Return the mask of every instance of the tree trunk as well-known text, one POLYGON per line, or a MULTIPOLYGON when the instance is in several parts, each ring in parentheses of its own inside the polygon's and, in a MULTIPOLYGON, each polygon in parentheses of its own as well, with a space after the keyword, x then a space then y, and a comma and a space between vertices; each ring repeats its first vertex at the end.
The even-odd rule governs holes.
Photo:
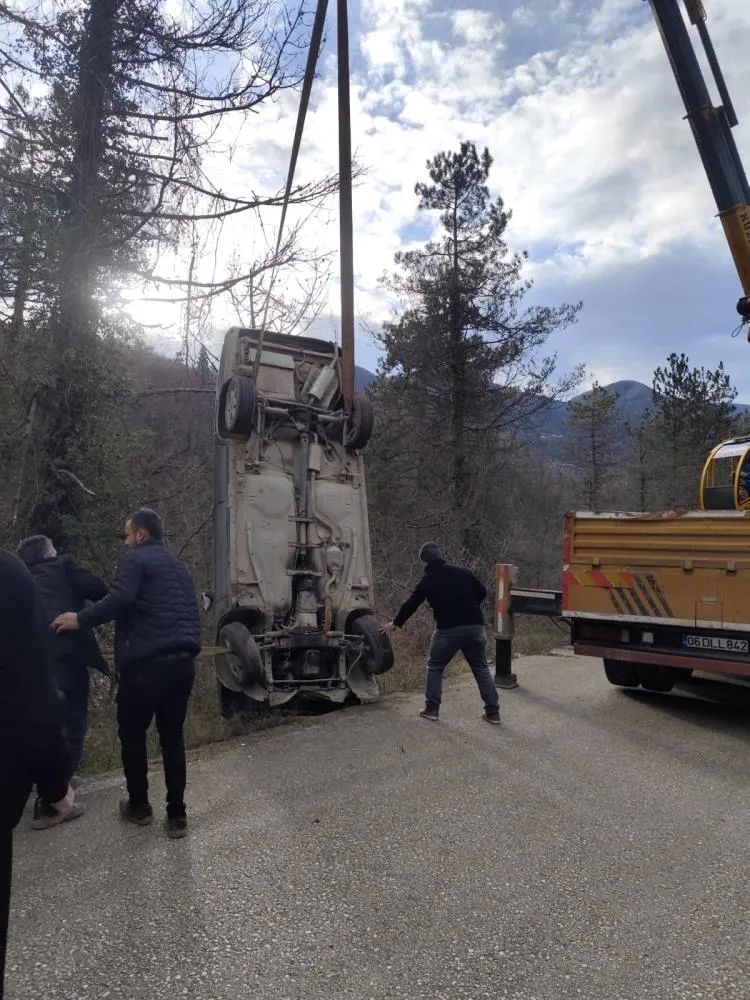
POLYGON ((97 246, 101 232, 101 216, 98 196, 100 175, 106 147, 103 127, 112 85, 115 18, 120 0, 90 0, 79 58, 79 74, 78 89, 74 103, 74 120, 75 144, 66 223, 65 247, 59 284, 59 320, 57 326, 58 346, 66 349, 93 335, 95 326, 96 312, 93 301, 94 282, 97 266, 97 246))
POLYGON ((31 401, 28 412, 26 424, 24 431, 16 492, 13 505, 11 525, 17 535, 21 521, 21 506, 28 473, 29 460, 33 443, 34 428, 37 411, 37 400, 36 395, 31 401))
POLYGON ((186 370, 190 368, 190 337, 192 325, 192 313, 193 283, 196 258, 196 243, 194 239, 192 247, 188 273, 187 296, 185 316, 184 345, 184 362, 186 370))
POLYGON ((80 496, 73 482, 56 474, 56 466, 75 472, 86 452, 86 427, 95 406, 96 377, 96 331, 98 312, 94 299, 97 271, 100 263, 102 227, 99 200, 99 184, 106 147, 104 127, 112 85, 115 20, 120 0, 89 0, 79 58, 79 78, 73 105, 74 150, 63 235, 63 249, 58 277, 55 315, 51 325, 51 354, 58 364, 54 379, 39 396, 40 419, 36 422, 44 443, 39 495, 31 527, 54 534, 59 544, 64 544, 66 519, 78 517, 80 496))
POLYGON ((463 522, 461 536, 462 546, 469 559, 477 555, 477 530, 467 508, 470 488, 470 477, 466 453, 465 432, 468 398, 467 373, 461 303, 458 243, 457 195, 453 212, 453 252, 449 310, 449 333, 451 388, 451 437, 453 514, 463 522))
POLYGON ((11 344, 15 343, 23 332, 26 302, 29 288, 29 277, 27 267, 22 263, 13 294, 13 311, 9 329, 9 340, 11 344))

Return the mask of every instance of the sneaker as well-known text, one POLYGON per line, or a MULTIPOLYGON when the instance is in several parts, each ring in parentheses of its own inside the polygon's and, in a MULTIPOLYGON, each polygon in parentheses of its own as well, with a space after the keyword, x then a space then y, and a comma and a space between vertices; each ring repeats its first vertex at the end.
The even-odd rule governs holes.
POLYGON ((500 725, 500 718, 499 711, 491 712, 485 711, 482 717, 485 721, 493 725, 500 725))
POLYGON ((419 713, 420 717, 427 720, 432 721, 438 721, 439 717, 439 709, 427 706, 419 713))
POLYGON ((187 818, 183 816, 172 817, 166 816, 164 820, 164 825, 167 835, 170 839, 179 839, 185 837, 188 829, 187 818))
POLYGON ((36 830, 45 830, 63 823, 79 818, 85 811, 84 803, 75 802, 68 807, 60 809, 55 808, 38 800, 35 804, 35 810, 32 822, 32 828, 36 830))
POLYGON ((152 824, 153 818, 153 809, 149 803, 133 806, 128 798, 123 798, 120 802, 119 808, 121 817, 125 820, 134 824, 143 826, 152 824))

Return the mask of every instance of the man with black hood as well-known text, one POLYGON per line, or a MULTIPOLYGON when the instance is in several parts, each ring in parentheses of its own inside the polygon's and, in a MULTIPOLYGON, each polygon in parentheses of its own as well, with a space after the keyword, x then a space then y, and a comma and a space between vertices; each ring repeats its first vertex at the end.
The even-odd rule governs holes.
POLYGON ((89 667, 108 675, 109 668, 100 651, 94 632, 88 627, 74 632, 54 634, 50 624, 62 613, 69 610, 82 611, 88 602, 98 602, 108 594, 108 587, 102 579, 78 566, 70 555, 59 556, 51 540, 43 535, 35 535, 23 540, 17 547, 17 553, 30 571, 52 635, 56 683, 64 698, 66 731, 72 774, 76 771, 82 758, 88 719, 89 683, 89 667))
POLYGON ((492 724, 499 724, 499 698, 486 658, 487 640, 484 617, 481 606, 487 596, 487 589, 468 569, 447 563, 436 543, 428 542, 421 546, 419 557, 425 565, 424 575, 392 621, 383 626, 383 633, 389 634, 402 627, 425 600, 430 606, 434 615, 436 626, 430 647, 426 678, 425 707, 420 713, 421 717, 430 721, 438 721, 442 692, 444 669, 457 653, 461 652, 469 664, 485 705, 484 720, 492 724))
POLYGON ((83 808, 77 802, 68 781, 70 772, 59 697, 52 672, 51 633, 38 600, 30 573, 20 560, 9 552, 0 550, 0 995, 2 999, 11 883, 13 829, 18 823, 34 782, 54 812, 47 825, 55 825, 81 815, 83 808))

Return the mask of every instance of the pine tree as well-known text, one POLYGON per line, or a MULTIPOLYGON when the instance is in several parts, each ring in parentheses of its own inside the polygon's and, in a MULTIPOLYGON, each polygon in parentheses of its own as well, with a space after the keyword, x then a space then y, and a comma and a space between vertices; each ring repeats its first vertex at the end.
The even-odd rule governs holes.
POLYGON ((568 405, 568 425, 571 432, 568 448, 579 482, 579 487, 588 510, 600 510, 605 506, 607 493, 615 474, 618 449, 621 443, 621 422, 617 407, 618 394, 609 391, 595 381, 592 388, 583 398, 568 405))
POLYGON ((205 345, 201 344, 195 366, 195 370, 204 385, 210 385, 216 382, 216 368, 212 363, 205 345))
POLYGON ((697 499, 701 471, 710 449, 734 433, 735 415, 734 401, 737 393, 721 361, 715 370, 691 367, 687 355, 671 353, 664 366, 656 367, 653 378, 654 413, 647 423, 646 432, 651 443, 650 454, 657 501, 664 506, 695 506, 697 499))
MULTIPOLYGON (((487 183, 492 163, 488 149, 479 155, 473 143, 463 141, 457 153, 440 153, 427 163, 429 182, 416 184, 419 211, 438 214, 439 234, 423 246, 395 255, 397 270, 383 281, 401 304, 401 312, 383 327, 380 339, 385 352, 377 393, 381 410, 390 408, 389 426, 383 426, 380 442, 389 464, 383 475, 398 476, 406 507, 421 509, 424 528, 439 526, 442 537, 456 554, 474 561, 484 556, 482 538, 505 453, 498 443, 557 392, 576 384, 579 372, 553 385, 555 358, 539 355, 551 332, 573 323, 580 305, 525 306, 523 300, 531 285, 521 276, 526 255, 510 251, 505 235, 511 216, 501 197, 491 198, 487 183)), ((371 454, 370 467, 378 464, 377 455, 371 454)))

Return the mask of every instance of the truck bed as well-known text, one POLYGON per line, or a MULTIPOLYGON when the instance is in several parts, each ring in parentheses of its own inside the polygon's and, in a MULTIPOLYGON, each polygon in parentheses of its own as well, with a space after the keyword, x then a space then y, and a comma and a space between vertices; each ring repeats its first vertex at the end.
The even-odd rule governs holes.
POLYGON ((562 612, 564 617, 658 624, 750 632, 750 516, 744 512, 689 512, 681 513, 579 513, 566 515, 564 533, 564 565, 562 585, 562 612))

